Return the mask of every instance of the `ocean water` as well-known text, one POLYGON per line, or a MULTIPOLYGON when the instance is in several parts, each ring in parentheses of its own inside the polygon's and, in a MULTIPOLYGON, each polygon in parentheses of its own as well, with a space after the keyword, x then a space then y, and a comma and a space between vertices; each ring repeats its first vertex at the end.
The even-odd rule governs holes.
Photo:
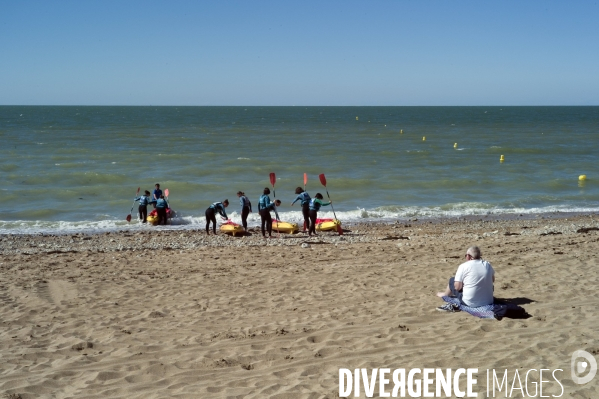
MULTIPOLYGON (((171 206, 179 215, 168 228, 182 229, 204 227, 204 210, 213 202, 227 198, 232 202, 228 210, 234 221, 240 221, 236 191, 244 191, 256 206, 263 187, 270 186, 269 172, 276 172, 275 194, 284 204, 279 210, 283 220, 300 221, 300 205, 290 206, 296 186, 303 186, 303 174, 308 173, 307 191, 312 195, 319 192, 328 197, 317 176, 324 172, 336 216, 346 222, 472 215, 599 211, 599 107, 91 107, 1 106, 0 111, 0 160, 2 207, 0 214, 0 234, 17 233, 92 231, 154 228, 126 222, 137 187, 151 191, 156 182, 169 189, 171 206), (588 180, 580 183, 579 176, 585 174, 588 180)), ((331 207, 324 207, 321 216, 334 216, 331 207)), ((250 225, 259 223, 256 214, 250 215, 250 225)))

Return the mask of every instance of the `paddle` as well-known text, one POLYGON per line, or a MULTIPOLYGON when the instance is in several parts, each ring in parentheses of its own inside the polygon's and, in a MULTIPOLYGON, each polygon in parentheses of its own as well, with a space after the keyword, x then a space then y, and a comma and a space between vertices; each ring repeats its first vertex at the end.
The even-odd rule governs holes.
MULTIPOLYGON (((327 197, 329 198, 329 202, 331 202, 331 196, 329 195, 329 191, 327 188, 327 178, 324 176, 324 172, 317 176, 327 192, 327 197)), ((339 235, 343 235, 343 230, 341 226, 337 225, 337 231, 339 235)), ((337 215, 335 215, 335 208, 333 208, 333 204, 331 204, 331 209, 333 210, 333 214, 335 217, 335 219, 337 219, 337 215)))
MULTIPOLYGON (((326 178, 324 174, 320 174, 319 177, 321 184, 324 186, 327 193, 327 196, 329 200, 329 202, 331 201, 330 196, 328 192, 328 190, 326 186, 326 178)), ((331 203, 331 207, 333 211, 336 220, 336 215, 332 204, 331 203)))
POLYGON ((276 180, 276 176, 274 172, 271 172, 270 175, 270 181, 273 188, 273 195, 275 198, 276 200, 275 186, 276 180))
MULTIPOLYGON (((171 209, 170 204, 168 200, 169 194, 169 188, 165 189, 164 194, 167 201, 167 209, 171 209)), ((170 212, 172 212, 173 211, 169 211, 167 214, 167 219, 168 221, 168 216, 169 214, 173 215, 170 212)))
MULTIPOLYGON (((135 200, 134 199, 132 206, 132 207, 129 214, 127 215, 126 220, 128 222, 132 221, 131 220, 131 214, 133 210, 135 204, 135 200)), ((136 193, 135 197, 137 197, 139 193, 140 189, 140 187, 138 187, 136 193)))
MULTIPOLYGON (((308 179, 307 173, 304 173, 304 191, 306 190, 306 186, 308 179)), ((307 227, 309 227, 310 226, 306 226, 306 222, 304 219, 303 228, 303 232, 305 232, 307 227)))
MULTIPOLYGON (((271 172, 269 175, 271 184, 273 188, 273 196, 275 199, 276 201, 276 194, 275 190, 276 176, 274 172, 271 172)), ((277 237, 278 239, 280 232, 279 234, 278 225, 278 219, 277 222, 277 237)), ((275 212, 276 214, 276 211, 275 212)))

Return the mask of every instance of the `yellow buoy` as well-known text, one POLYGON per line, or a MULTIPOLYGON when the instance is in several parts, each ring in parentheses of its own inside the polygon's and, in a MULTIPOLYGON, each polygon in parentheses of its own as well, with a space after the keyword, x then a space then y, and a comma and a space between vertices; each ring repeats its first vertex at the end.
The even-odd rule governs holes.
POLYGON ((356 121, 360 120, 359 119, 357 115, 356 117, 356 121))
POLYGON ((424 135, 422 140, 425 141, 426 141, 426 137, 424 135))
POLYGON ((452 147, 457 148, 457 143, 454 143, 454 146, 452 147))
POLYGON ((400 133, 401 134, 403 134, 403 130, 401 128, 400 133))
POLYGON ((579 181, 583 181, 586 180, 586 175, 580 175, 579 177, 579 181))
POLYGON ((504 162, 504 155, 501 155, 500 158, 500 162, 504 162))

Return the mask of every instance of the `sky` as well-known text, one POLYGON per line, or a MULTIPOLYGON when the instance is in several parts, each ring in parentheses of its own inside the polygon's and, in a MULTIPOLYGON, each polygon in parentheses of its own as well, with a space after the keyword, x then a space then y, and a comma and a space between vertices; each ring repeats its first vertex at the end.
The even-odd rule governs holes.
POLYGON ((352 1, 177 1, 112 1, 56 1, 0 0, 0 105, 171 105, 316 106, 599 105, 599 6, 596 1, 424 1, 352 1))

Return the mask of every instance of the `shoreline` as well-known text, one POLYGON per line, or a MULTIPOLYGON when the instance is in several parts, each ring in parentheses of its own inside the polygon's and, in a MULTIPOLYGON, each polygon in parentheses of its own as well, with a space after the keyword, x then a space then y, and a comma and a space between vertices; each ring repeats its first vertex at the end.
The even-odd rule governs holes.
MULTIPOLYGON (((70 222, 62 221, 0 221, 1 225, 10 227, 0 227, 0 237, 7 236, 54 236, 83 234, 88 235, 100 235, 108 233, 172 231, 188 232, 203 230, 206 222, 202 216, 194 219, 188 216, 174 218, 174 223, 166 226, 160 226, 142 225, 135 217, 129 224, 122 220, 87 221, 70 222)), ((358 225, 367 224, 383 224, 419 222, 429 222, 436 223, 447 220, 457 222, 479 220, 519 220, 542 219, 558 219, 588 215, 599 215, 598 209, 580 211, 561 211, 555 210, 543 212, 529 213, 506 212, 502 213, 485 212, 477 214, 455 215, 437 215, 385 216, 375 217, 370 215, 366 216, 346 215, 341 212, 339 218, 347 228, 358 225)), ((298 220, 299 212, 291 216, 281 212, 283 220, 301 225, 302 220, 298 220)), ((260 226, 259 218, 255 215, 248 220, 249 227, 256 228, 260 226)), ((239 216, 235 214, 231 220, 240 224, 239 216)), ((332 214, 328 212, 322 217, 333 218, 332 214)), ((373 214, 378 211, 360 211, 373 214)))
POLYGON ((449 232, 469 232, 475 238, 482 239, 489 236, 507 234, 516 235, 571 234, 580 229, 599 227, 599 213, 572 213, 566 214, 554 212, 546 214, 516 215, 489 215, 465 216, 454 218, 433 218, 429 219, 415 218, 391 221, 375 221, 351 223, 343 226, 345 233, 340 237, 337 232, 319 232, 318 236, 310 238, 304 233, 288 234, 273 232, 272 239, 263 239, 259 227, 250 227, 248 235, 235 237, 219 232, 217 236, 205 234, 204 229, 194 229, 126 230, 93 233, 27 234, 0 234, 0 255, 17 254, 29 255, 43 253, 115 251, 178 250, 191 250, 203 247, 287 246, 300 245, 305 242, 319 242, 331 244, 346 244, 372 242, 388 239, 407 240, 419 235, 418 231, 441 230, 441 234, 449 232))

